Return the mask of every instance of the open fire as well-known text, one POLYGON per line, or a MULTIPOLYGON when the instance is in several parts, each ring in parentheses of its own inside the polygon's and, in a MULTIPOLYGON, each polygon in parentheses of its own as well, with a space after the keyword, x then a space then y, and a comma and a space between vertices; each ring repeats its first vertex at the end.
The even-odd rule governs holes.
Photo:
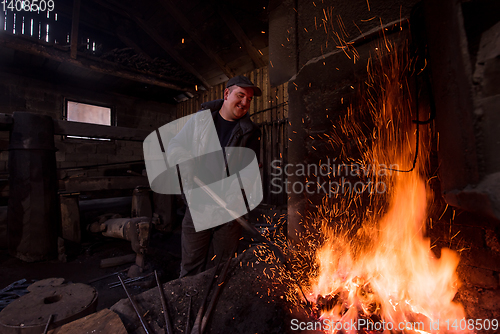
MULTIPOLYGON (((330 134, 321 135, 341 155, 335 158, 343 168, 331 168, 328 177, 330 181, 340 178, 344 167, 357 172, 356 180, 361 180, 367 188, 375 184, 383 184, 385 191, 351 191, 342 193, 334 191, 324 197, 323 204, 312 217, 303 217, 304 231, 301 235, 302 246, 285 247, 293 267, 306 291, 307 298, 313 306, 312 315, 325 333, 471 333, 470 325, 465 318, 464 308, 453 300, 460 284, 456 272, 459 261, 459 253, 446 248, 433 252, 430 239, 426 237, 426 226, 438 217, 430 208, 433 200, 432 191, 429 187, 429 157, 433 140, 432 123, 421 121, 429 116, 428 108, 418 101, 414 92, 421 65, 409 57, 407 42, 401 42, 399 47, 385 39, 384 44, 374 49, 367 66, 368 76, 363 86, 359 105, 349 107, 346 116, 334 122, 335 130, 330 134)), ((293 287, 287 299, 297 302, 301 293, 293 287)), ((284 272, 272 277, 287 276, 284 272)))
MULTIPOLYGON (((441 258, 436 258, 431 250, 430 240, 424 237, 427 198, 423 179, 416 174, 397 174, 388 212, 380 221, 377 228, 372 229, 370 233, 370 246, 363 247, 330 230, 325 243, 317 253, 319 266, 318 275, 313 281, 310 294, 311 301, 315 302, 320 319, 329 319, 331 324, 338 326, 354 322, 358 324, 356 329, 365 328, 381 332, 385 329, 413 333, 433 333, 460 332, 460 320, 465 316, 462 307, 452 301, 458 288, 455 270, 459 260, 456 253, 447 249, 441 249, 441 258)), ((348 330, 344 327, 346 333, 357 332, 354 330, 348 330)), ((462 324, 462 328, 466 329, 466 325, 462 324)))
POLYGON ((310 277, 310 287, 308 299, 315 304, 316 317, 330 325, 326 332, 333 333, 341 332, 348 333, 364 332, 377 333, 464 333, 468 332, 463 307, 453 301, 459 285, 456 269, 459 261, 459 254, 449 249, 442 249, 439 259, 432 251, 431 240, 425 237, 426 224, 430 222, 427 209, 432 200, 431 192, 426 187, 428 158, 430 150, 428 125, 418 121, 418 114, 423 112, 413 100, 408 78, 420 70, 408 58, 407 47, 397 48, 388 41, 377 49, 368 64, 368 78, 362 106, 351 107, 339 127, 343 134, 331 137, 332 145, 346 145, 346 137, 355 140, 361 159, 343 158, 361 167, 360 174, 366 174, 362 166, 371 166, 372 182, 385 183, 387 192, 383 194, 370 192, 363 198, 363 194, 351 192, 347 199, 325 201, 325 208, 320 209, 317 218, 321 222, 322 244, 315 253, 317 268, 310 277), (363 215, 350 214, 346 212, 355 210, 365 206, 363 215), (366 135, 366 124, 371 124, 374 130, 366 135), (356 219, 363 219, 358 229, 354 228, 356 219), (397 169, 385 167, 397 165, 397 169))

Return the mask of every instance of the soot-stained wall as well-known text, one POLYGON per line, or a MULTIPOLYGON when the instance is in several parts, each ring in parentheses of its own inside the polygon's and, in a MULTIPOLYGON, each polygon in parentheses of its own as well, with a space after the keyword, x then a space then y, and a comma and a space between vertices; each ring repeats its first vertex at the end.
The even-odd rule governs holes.
POLYGON ((276 8, 270 12, 269 26, 270 34, 269 38, 270 62, 269 70, 271 85, 275 86, 287 81, 292 77, 310 60, 337 50, 339 46, 363 36, 371 35, 370 33, 384 25, 410 17, 410 12, 418 1, 414 0, 398 0, 394 1, 374 0, 333 1, 329 0, 308 1, 303 0, 284 0, 277 6, 273 6, 273 1, 270 2, 270 8, 276 8))

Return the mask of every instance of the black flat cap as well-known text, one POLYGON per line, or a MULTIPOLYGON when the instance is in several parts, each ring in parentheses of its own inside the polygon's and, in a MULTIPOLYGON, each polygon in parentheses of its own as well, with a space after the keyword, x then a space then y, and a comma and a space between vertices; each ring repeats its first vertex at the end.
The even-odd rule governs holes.
POLYGON ((261 96, 262 92, 260 88, 253 84, 247 77, 240 75, 234 77, 230 79, 229 80, 226 85, 226 89, 232 86, 247 87, 252 88, 254 92, 254 96, 261 96))

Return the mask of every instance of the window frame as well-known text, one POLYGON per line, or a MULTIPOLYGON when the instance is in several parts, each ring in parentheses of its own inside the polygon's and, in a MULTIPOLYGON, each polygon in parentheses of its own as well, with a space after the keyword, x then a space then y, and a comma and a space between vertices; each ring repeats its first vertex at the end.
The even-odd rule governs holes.
MULTIPOLYGON (((117 126, 116 109, 113 105, 94 101, 82 98, 72 98, 64 97, 63 100, 63 105, 62 120, 66 121, 73 122, 68 120, 68 108, 69 102, 78 103, 99 107, 107 108, 110 109, 110 126, 117 126)), ((98 141, 105 141, 109 142, 114 140, 103 138, 94 138, 76 137, 64 135, 62 140, 69 141, 82 141, 86 142, 93 141, 97 142, 98 141)), ((104 124, 92 123, 87 123, 90 124, 102 125, 104 124)))

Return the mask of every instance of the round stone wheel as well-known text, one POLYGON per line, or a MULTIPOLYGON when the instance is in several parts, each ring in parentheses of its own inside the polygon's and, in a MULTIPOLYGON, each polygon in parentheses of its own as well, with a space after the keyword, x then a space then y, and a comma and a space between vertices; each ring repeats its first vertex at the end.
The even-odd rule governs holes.
POLYGON ((35 333, 39 334, 43 331, 50 316, 53 315, 52 324, 49 328, 55 328, 89 314, 95 312, 97 304, 97 291, 92 287, 83 283, 64 284, 58 279, 50 279, 38 282, 28 287, 29 293, 12 302, 0 312, 0 333, 16 333, 28 334, 35 333))

